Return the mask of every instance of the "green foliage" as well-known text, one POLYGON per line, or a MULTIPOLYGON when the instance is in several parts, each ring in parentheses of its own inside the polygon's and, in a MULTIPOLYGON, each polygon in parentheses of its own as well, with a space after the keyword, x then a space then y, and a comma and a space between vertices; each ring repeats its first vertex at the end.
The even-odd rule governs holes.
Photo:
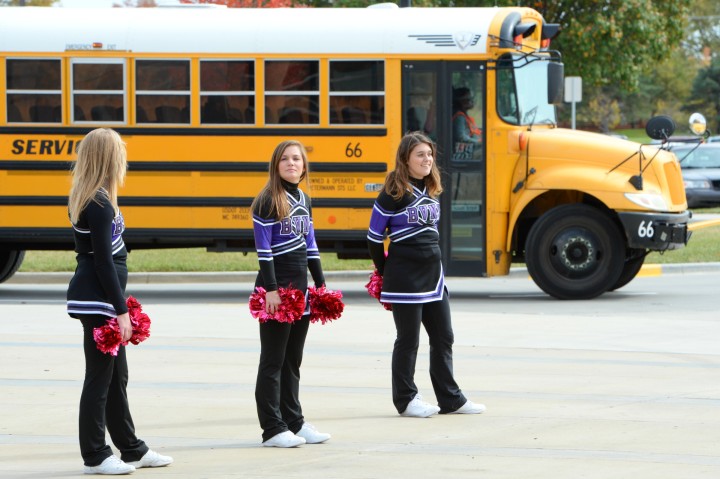
MULTIPOLYGON (((673 117, 677 125, 683 125, 687 123, 688 116, 685 111, 687 100, 690 95, 693 81, 701 65, 698 59, 688 55, 684 49, 678 48, 672 52, 669 58, 658 64, 654 71, 643 74, 638 89, 630 93, 619 91, 618 96, 624 112, 625 119, 624 123, 632 125, 656 115, 663 114, 673 117)), ((707 108, 703 107, 696 110, 702 113, 706 113, 707 108)), ((685 133, 678 130, 678 134, 685 133)))
POLYGON ((720 126, 720 56, 713 59, 709 66, 700 70, 692 85, 692 92, 691 99, 687 107, 689 110, 708 111, 705 115, 708 121, 708 126, 711 130, 717 132, 720 126))
POLYGON ((709 60, 709 55, 713 55, 717 56, 720 51, 720 31, 717 27, 720 20, 720 3, 715 0, 693 0, 692 9, 689 19, 689 34, 685 41, 686 43, 686 49, 699 57, 709 60))
POLYGON ((584 106, 578 113, 578 119, 592 124, 600 131, 604 133, 608 133, 619 124, 621 119, 620 108, 617 100, 601 88, 597 88, 591 91, 584 100, 584 106))
POLYGON ((617 85, 630 90, 636 90, 642 72, 654 69, 657 63, 666 58, 683 37, 686 16, 689 0, 658 2, 647 0, 559 0, 546 3, 543 12, 547 22, 561 24, 563 29, 554 44, 563 54, 566 64, 566 74, 581 76, 585 85, 617 85))

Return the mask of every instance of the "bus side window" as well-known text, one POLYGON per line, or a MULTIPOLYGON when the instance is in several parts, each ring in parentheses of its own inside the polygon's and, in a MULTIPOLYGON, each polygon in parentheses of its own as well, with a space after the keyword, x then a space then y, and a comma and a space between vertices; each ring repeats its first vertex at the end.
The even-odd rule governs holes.
MULTIPOLYGON (((139 112, 141 107, 148 114, 147 123, 156 123, 189 124, 190 120, 189 108, 190 98, 190 60, 136 60, 136 100, 139 112)), ((137 122, 140 122, 139 113, 137 122)))
POLYGON ((8 105, 13 105, 14 109, 8 108, 8 121, 22 122, 60 123, 61 117, 55 113, 55 108, 61 106, 61 64, 59 59, 16 59, 8 58, 6 62, 6 79, 7 95, 5 100, 8 105))
POLYGON ((361 61, 330 60, 330 105, 331 109, 330 124, 366 125, 384 123, 384 62, 379 60, 361 61), (336 115, 339 110, 340 116, 336 115), (335 111, 335 116, 331 113, 335 111))
POLYGON ((266 115, 265 124, 319 124, 319 61, 311 60, 290 61, 286 60, 265 60, 265 105, 278 114, 272 116, 266 115))
POLYGON ((201 124, 242 124, 255 122, 254 113, 255 86, 254 61, 244 60, 205 59, 200 61, 201 119, 201 124))
POLYGON ((119 59, 111 59, 103 60, 83 58, 73 58, 71 67, 72 77, 72 88, 71 95, 73 107, 73 116, 72 121, 77 122, 88 121, 84 112, 90 112, 89 118, 93 122, 124 122, 125 85, 125 60, 119 59))

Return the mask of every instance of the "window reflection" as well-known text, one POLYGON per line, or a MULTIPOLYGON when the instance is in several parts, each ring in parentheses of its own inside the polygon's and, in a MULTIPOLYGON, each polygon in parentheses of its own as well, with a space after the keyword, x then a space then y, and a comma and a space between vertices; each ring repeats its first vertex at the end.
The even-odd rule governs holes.
POLYGON ((60 60, 40 59, 8 59, 6 63, 7 107, 7 122, 58 123, 62 121, 62 111, 61 100, 62 96, 61 67, 60 60))

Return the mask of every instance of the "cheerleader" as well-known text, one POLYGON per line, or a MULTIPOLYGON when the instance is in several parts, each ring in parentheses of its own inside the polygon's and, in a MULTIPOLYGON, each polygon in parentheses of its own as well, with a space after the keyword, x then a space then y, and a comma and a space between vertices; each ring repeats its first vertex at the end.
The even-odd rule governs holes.
POLYGON ((69 197, 69 214, 73 229, 77 266, 67 291, 67 313, 82 323, 84 334, 85 376, 80 403, 79 422, 79 439, 85 474, 115 475, 132 473, 136 468, 166 466, 174 461, 171 457, 161 455, 149 449, 145 443, 136 437, 127 397, 128 368, 125 347, 121 345, 116 356, 99 352, 93 336, 94 329, 105 325, 108 319, 116 317, 123 341, 130 340, 132 328, 124 295, 128 274, 126 263, 127 253, 122 236, 125 226, 117 201, 117 190, 123 183, 127 167, 125 144, 117 133, 110 129, 99 128, 89 132, 79 145, 77 159, 72 172, 72 186, 69 197), (116 457, 105 441, 106 427, 114 444, 120 450, 121 458, 116 457))
POLYGON ((254 235, 259 264, 259 271, 255 285, 266 289, 266 312, 271 314, 277 311, 281 303, 278 288, 292 288, 305 292, 306 310, 302 318, 292 323, 280 322, 272 320, 259 323, 261 350, 255 393, 258 417, 262 430, 263 447, 294 447, 306 443, 311 444, 322 443, 331 438, 330 434, 320 432, 304 420, 299 399, 300 369, 305 341, 309 325, 309 305, 307 299, 307 273, 309 269, 316 287, 322 286, 325 282, 313 227, 310 197, 297 186, 304 179, 307 183, 308 162, 306 150, 300 142, 291 140, 280 143, 275 149, 269 167, 269 179, 252 204, 254 235))
POLYGON ((392 355, 392 391, 394 406, 403 417, 429 417, 435 414, 477 414, 485 411, 485 406, 471 402, 464 396, 453 376, 452 346, 454 341, 448 297, 442 268, 438 229, 440 214, 438 197, 442 190, 439 171, 434 160, 436 146, 427 136, 416 132, 403 136, 397 151, 395 169, 387 175, 384 186, 373 207, 368 234, 369 252, 378 273, 383 279, 380 301, 391 304, 397 334, 392 355), (439 407, 423 401, 414 380, 421 323, 428 334, 430 347, 430 377, 439 407), (383 243, 386 233, 390 240, 389 250, 386 258, 383 243))

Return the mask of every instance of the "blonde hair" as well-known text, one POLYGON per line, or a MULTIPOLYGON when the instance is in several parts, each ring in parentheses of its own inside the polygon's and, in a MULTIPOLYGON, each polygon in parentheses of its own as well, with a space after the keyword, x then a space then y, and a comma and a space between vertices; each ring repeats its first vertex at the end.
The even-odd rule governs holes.
POLYGON ((439 168, 437 166, 436 154, 437 150, 433 141, 421 132, 408 132, 401 140, 397 150, 395 169, 388 174, 385 181, 384 189, 387 194, 397 201, 401 199, 409 189, 411 191, 411 184, 409 170, 409 163, 410 155, 413 149, 420 144, 427 144, 431 149, 432 155, 434 160, 429 175, 424 178, 424 181, 429 197, 437 198, 442 192, 441 177, 439 168))
POLYGON ((269 201, 269 213, 277 220, 281 220, 289 216, 290 212, 289 206, 286 195, 279 172, 279 164, 286 149, 292 146, 299 147, 303 161, 303 172, 300 178, 301 183, 304 179, 308 187, 309 185, 308 171, 309 167, 307 152, 302 143, 296 140, 286 140, 277 145, 273 153, 269 166, 269 177, 267 183, 253 201, 251 205, 251 212, 256 212, 262 206, 265 201, 269 201))
POLYGON ((81 142, 77 150, 77 159, 72 169, 72 185, 69 196, 68 205, 71 222, 76 225, 81 213, 92 200, 98 202, 96 197, 98 193, 105 195, 112 205, 116 215, 119 211, 117 196, 118 188, 123 185, 127 168, 127 156, 125 144, 118 133, 111 129, 105 128, 100 128, 90 131, 81 142))

